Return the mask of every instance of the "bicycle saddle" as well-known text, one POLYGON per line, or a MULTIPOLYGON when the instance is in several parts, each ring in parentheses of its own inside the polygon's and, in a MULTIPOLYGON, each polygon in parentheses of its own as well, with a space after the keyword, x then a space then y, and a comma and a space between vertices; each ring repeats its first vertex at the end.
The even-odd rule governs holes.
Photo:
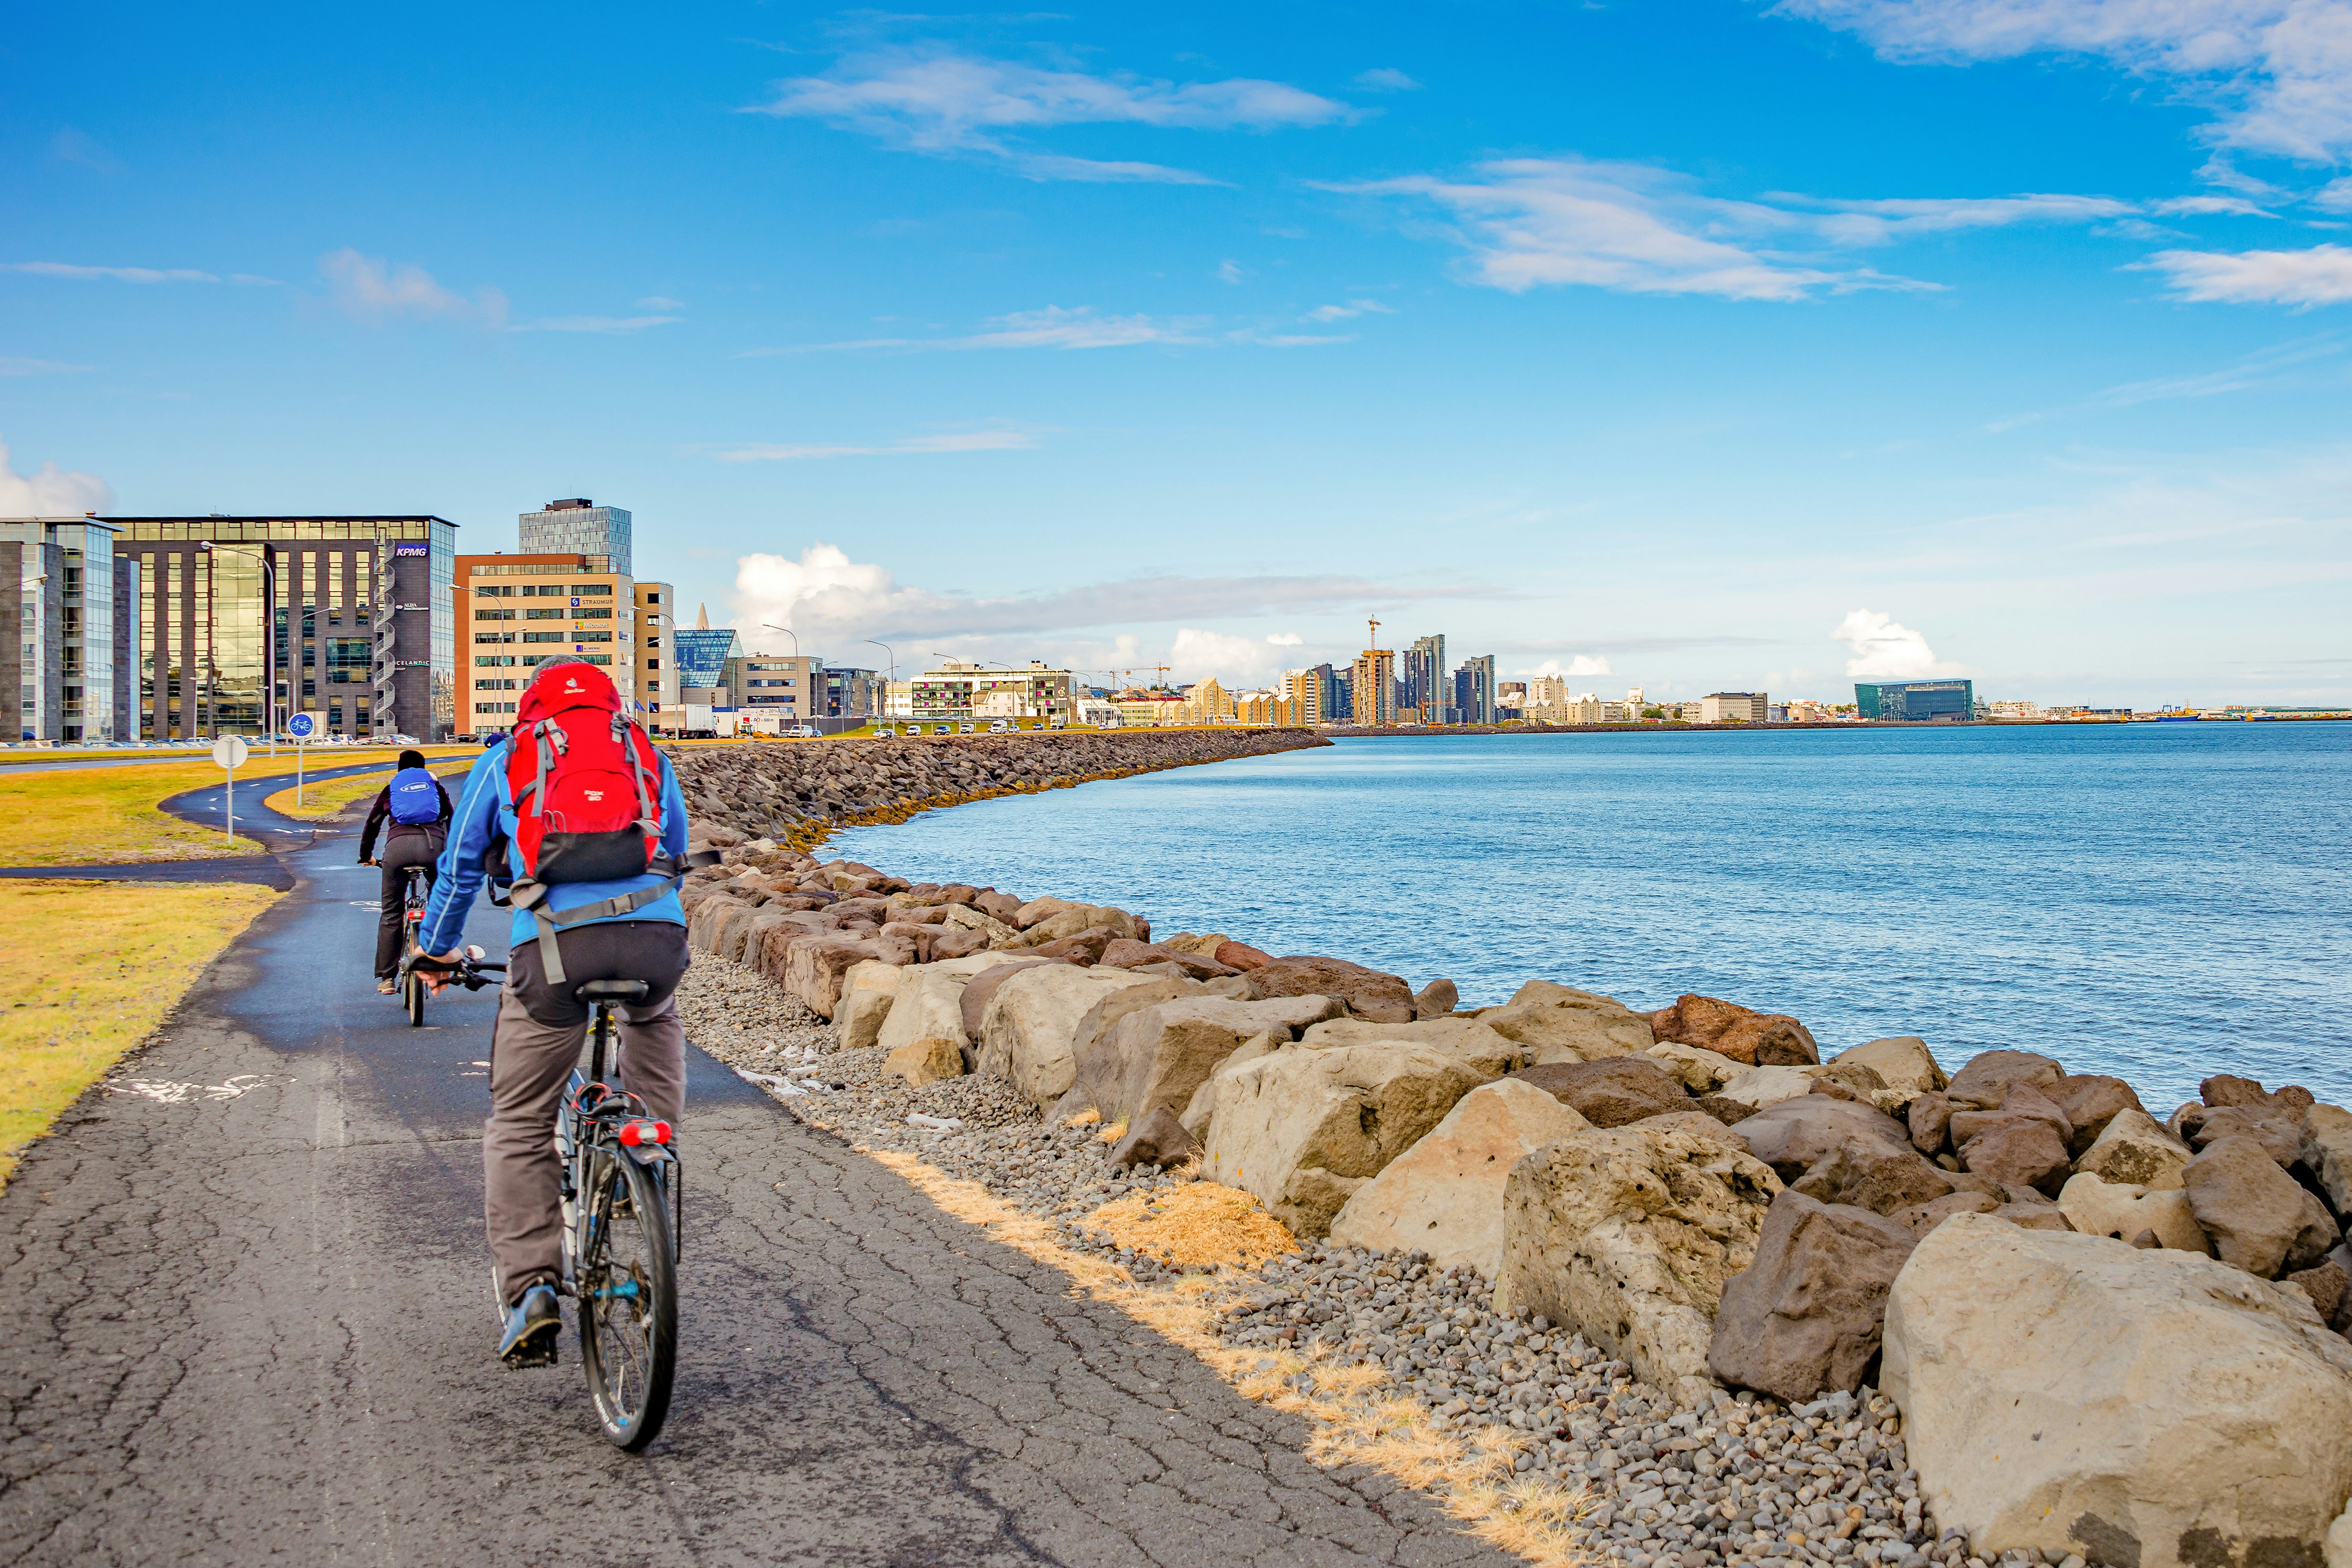
POLYGON ((642 1000, 651 989, 646 982, 629 980, 599 980, 584 983, 575 989, 575 998, 584 1001, 605 998, 625 1001, 642 1000))

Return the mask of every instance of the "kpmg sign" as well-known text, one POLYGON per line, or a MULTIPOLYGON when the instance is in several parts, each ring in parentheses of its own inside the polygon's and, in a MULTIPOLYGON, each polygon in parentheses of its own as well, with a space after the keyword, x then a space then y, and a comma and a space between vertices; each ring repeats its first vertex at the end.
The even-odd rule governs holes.
POLYGON ((428 544, 415 544, 403 543, 394 545, 394 554, 397 557, 425 557, 429 555, 430 548, 428 544))

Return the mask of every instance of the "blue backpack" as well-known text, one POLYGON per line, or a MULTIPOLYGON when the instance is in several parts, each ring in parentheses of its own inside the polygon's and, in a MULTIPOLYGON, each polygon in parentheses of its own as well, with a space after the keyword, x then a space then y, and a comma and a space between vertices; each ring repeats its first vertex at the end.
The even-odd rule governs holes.
POLYGON ((408 768, 395 773, 389 785, 390 815, 395 822, 410 826, 430 826, 438 821, 443 811, 439 788, 432 774, 423 768, 408 768))

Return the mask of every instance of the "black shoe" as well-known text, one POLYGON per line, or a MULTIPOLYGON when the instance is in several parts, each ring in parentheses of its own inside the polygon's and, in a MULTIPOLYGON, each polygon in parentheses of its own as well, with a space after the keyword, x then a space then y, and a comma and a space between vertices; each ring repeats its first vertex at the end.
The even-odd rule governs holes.
POLYGON ((509 1369, 556 1365, 562 1324, 561 1309, 553 1289, 544 1284, 530 1288, 520 1303, 507 1311, 499 1355, 509 1369))

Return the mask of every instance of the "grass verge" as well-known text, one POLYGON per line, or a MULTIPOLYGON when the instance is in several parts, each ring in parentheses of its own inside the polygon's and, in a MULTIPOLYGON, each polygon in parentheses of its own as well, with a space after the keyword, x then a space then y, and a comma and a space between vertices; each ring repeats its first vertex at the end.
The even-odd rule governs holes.
POLYGON ((5 1183, 21 1151, 126 1052, 153 1030, 206 964, 279 895, 257 885, 101 882, 44 879, 0 881, 0 949, 20 955, 17 983, 0 1016, 0 1184, 5 1183), (37 969, 25 958, 42 954, 37 969))
MULTIPOLYGON (((392 764, 387 761, 381 771, 325 781, 307 781, 302 789, 303 801, 297 805, 295 787, 288 785, 267 796, 264 805, 281 815, 303 820, 320 819, 336 816, 355 802, 373 797, 388 781, 392 764)), ((456 795, 455 784, 471 766, 478 749, 468 747, 450 760, 453 765, 444 765, 444 758, 428 754, 429 769, 452 787, 452 797, 456 795)))
MULTIPOLYGON (((0 775, 0 865, 40 867, 189 859, 262 853, 264 846, 247 838, 228 839, 219 826, 204 827, 177 820, 160 810, 161 800, 184 791, 222 782, 224 772, 208 760, 110 768, 64 768, 0 775)), ((239 796, 257 801, 268 784, 256 778, 254 795, 239 796)))
MULTIPOLYGON (((1190 1352, 1247 1398, 1305 1418, 1311 1426, 1306 1455, 1325 1468, 1370 1467, 1429 1495, 1469 1533, 1543 1568, 1583 1568, 1594 1560, 1582 1549, 1579 1522, 1598 1505, 1587 1491, 1515 1474, 1513 1462, 1529 1439, 1507 1428, 1480 1426, 1468 1434, 1444 1429, 1419 1402, 1383 1393, 1376 1368, 1340 1364, 1319 1345, 1304 1352, 1225 1345, 1214 1331, 1223 1310, 1247 1294, 1249 1287, 1227 1275, 1187 1275, 1167 1284, 1140 1285, 1117 1265, 1060 1247, 1046 1222, 1010 1208, 978 1183, 950 1175, 908 1154, 860 1146, 861 1151, 899 1174, 944 1212, 984 1230, 992 1239, 1066 1273, 1078 1292, 1108 1304, 1190 1352)), ((1207 1259, 1228 1249, 1239 1256, 1280 1249, 1267 1227, 1281 1229, 1270 1216, 1226 1218, 1227 1240, 1213 1238, 1204 1211, 1246 1195, 1219 1188, 1181 1206, 1187 1211, 1153 1240, 1207 1259)), ((1097 1213, 1097 1220, 1132 1226, 1143 1219, 1113 1205, 1097 1213)))

